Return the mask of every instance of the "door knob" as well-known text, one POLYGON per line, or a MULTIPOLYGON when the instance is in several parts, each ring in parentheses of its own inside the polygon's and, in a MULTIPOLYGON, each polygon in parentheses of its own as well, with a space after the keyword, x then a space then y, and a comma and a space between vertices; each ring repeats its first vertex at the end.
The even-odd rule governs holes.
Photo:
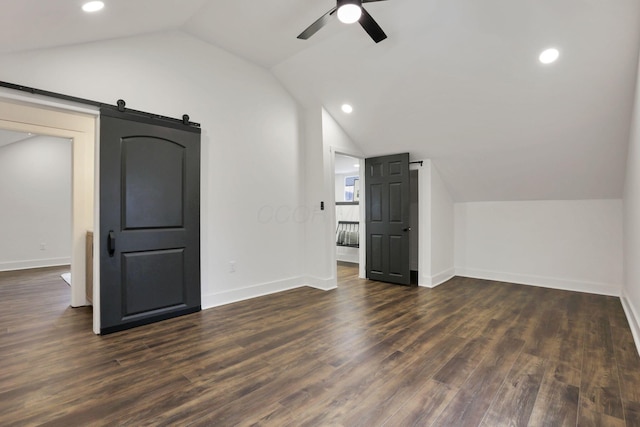
POLYGON ((407 227, 409 228, 404 228, 403 231, 406 232, 413 230, 410 228, 412 227, 407 227))

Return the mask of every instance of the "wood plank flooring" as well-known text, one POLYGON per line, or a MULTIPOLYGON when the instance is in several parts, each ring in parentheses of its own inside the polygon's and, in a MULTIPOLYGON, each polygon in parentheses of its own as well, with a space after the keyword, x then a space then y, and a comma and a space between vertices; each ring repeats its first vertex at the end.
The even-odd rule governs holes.
POLYGON ((57 268, 0 273, 0 426, 50 425, 55 426, 93 425, 342 426, 640 426, 640 360, 619 300, 615 298, 457 277, 435 289, 397 286, 358 279, 354 267, 339 266, 340 288, 330 292, 302 288, 221 307, 107 336, 95 336, 91 331, 91 308, 68 308, 70 289, 59 276, 65 269, 57 268))

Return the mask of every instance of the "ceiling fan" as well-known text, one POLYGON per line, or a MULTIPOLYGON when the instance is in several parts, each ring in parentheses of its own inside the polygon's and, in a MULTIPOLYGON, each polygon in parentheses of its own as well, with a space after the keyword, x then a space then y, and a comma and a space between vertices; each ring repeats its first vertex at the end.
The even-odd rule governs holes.
POLYGON ((328 23, 331 18, 337 11, 339 21, 350 24, 358 21, 363 28, 376 43, 378 43, 387 38, 386 34, 369 13, 362 7, 362 3, 376 2, 385 0, 337 0, 337 5, 318 19, 300 34, 297 38, 306 40, 328 23))

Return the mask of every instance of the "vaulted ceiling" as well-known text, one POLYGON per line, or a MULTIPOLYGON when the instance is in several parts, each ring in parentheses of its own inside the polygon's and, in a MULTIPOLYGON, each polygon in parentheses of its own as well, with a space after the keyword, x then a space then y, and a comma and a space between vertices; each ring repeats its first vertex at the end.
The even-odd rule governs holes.
POLYGON ((332 22, 306 42, 295 38, 304 28, 335 5, 334 0, 180 0, 105 0, 107 7, 99 14, 87 16, 79 8, 80 0, 4 0, 0 17, 0 53, 37 49, 178 29, 269 69, 304 107, 323 106, 368 156, 410 151, 413 159, 432 158, 456 201, 491 200, 618 198, 622 195, 625 161, 640 45, 640 3, 636 0, 388 0, 364 5, 389 36, 376 45, 359 26, 332 22), (560 49, 558 62, 545 66, 538 61, 539 52, 550 46, 560 49), (339 109, 345 101, 353 105, 355 111, 348 116, 339 109))
POLYGON ((32 137, 32 134, 20 132, 16 132, 2 129, 0 129, 0 148, 18 142, 23 141, 32 137))

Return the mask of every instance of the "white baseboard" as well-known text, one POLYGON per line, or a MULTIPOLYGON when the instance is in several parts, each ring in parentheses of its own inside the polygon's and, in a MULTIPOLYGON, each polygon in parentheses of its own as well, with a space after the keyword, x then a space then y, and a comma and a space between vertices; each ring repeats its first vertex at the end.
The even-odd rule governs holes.
POLYGON ((353 255, 347 254, 337 254, 336 256, 336 260, 339 261, 357 264, 359 263, 359 258, 358 254, 353 255))
POLYGON ((305 278, 304 284, 311 287, 321 290, 328 291, 337 288, 337 279, 333 278, 323 279, 309 276, 305 278))
POLYGON ((623 287, 622 293, 621 300, 622 305, 630 327, 639 356, 640 354, 640 317, 638 314, 638 312, 631 303, 623 287))
POLYGON ((564 290, 611 296, 620 297, 622 286, 614 284, 590 282, 531 275, 526 275, 514 273, 497 272, 475 269, 455 268, 455 275, 460 276, 488 280, 498 281, 564 290))
POLYGON ((435 275, 422 277, 419 282, 419 286, 424 287, 430 288, 434 288, 444 283, 454 277, 456 272, 454 268, 452 268, 441 272, 435 275))
POLYGON ((259 284, 243 288, 217 293, 205 295, 202 296, 201 304, 203 309, 211 308, 258 297, 280 292, 305 286, 305 280, 301 277, 297 277, 278 281, 259 284))
POLYGON ((322 290, 329 290, 337 288, 336 278, 323 279, 308 277, 295 277, 278 281, 259 284, 243 288, 217 293, 205 295, 202 296, 201 303, 203 309, 211 308, 245 300, 307 286, 322 290))
POLYGON ((29 269, 38 268, 52 267, 66 265, 71 265, 71 257, 64 257, 62 258, 41 259, 33 260, 18 261, 4 262, 0 262, 0 271, 8 271, 29 269))

